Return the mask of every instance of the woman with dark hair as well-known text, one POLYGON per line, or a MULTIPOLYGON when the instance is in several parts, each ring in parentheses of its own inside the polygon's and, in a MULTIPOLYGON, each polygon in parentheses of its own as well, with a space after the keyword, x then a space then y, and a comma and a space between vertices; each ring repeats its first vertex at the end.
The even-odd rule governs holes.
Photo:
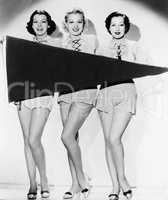
MULTIPOLYGON (((83 90, 76 92, 65 94, 60 94, 58 101, 60 105, 61 117, 62 117, 63 125, 62 140, 67 150, 70 169, 71 174, 72 178, 72 183, 71 187, 68 192, 65 193, 63 199, 72 199, 77 193, 78 195, 81 190, 83 195, 87 196, 90 187, 87 179, 84 173, 82 165, 80 148, 78 142, 78 131, 89 114, 93 107, 95 101, 97 90, 95 85, 95 88, 83 90)), ((97 39, 94 35, 84 34, 83 32, 86 27, 86 21, 85 16, 83 11, 79 9, 74 9, 70 11, 65 15, 64 26, 65 30, 68 34, 68 37, 64 40, 63 45, 64 48, 69 49, 76 51, 94 54, 97 48, 98 44, 97 39)))
POLYGON ((47 21, 48 25, 47 30, 47 35, 51 35, 56 29, 56 25, 54 21, 52 20, 50 15, 49 14, 49 13, 44 10, 43 11, 39 10, 35 10, 30 17, 30 18, 29 22, 28 22, 26 27, 29 33, 35 35, 36 37, 36 33, 33 27, 34 20, 34 16, 37 15, 45 15, 45 17, 47 21))
MULTIPOLYGON (((44 96, 36 97, 32 99, 28 99, 17 103, 18 113, 19 118, 21 126, 23 132, 24 144, 24 149, 27 168, 30 183, 30 187, 29 191, 27 195, 28 199, 36 199, 37 195, 36 169, 37 168, 39 172, 40 177, 41 195, 42 198, 49 198, 49 191, 48 182, 46 174, 46 169, 44 149, 41 142, 41 139, 44 127, 47 121, 50 112, 52 108, 53 100, 52 92, 48 91, 48 96, 44 96)), ((53 46, 60 46, 60 40, 51 38, 50 36, 56 29, 56 23, 52 20, 50 15, 45 11, 41 11, 35 10, 30 17, 30 21, 27 24, 26 28, 30 34, 34 35, 33 41, 36 42, 53 46)))
MULTIPOLYGON (((129 200, 132 196, 132 191, 130 186, 127 180, 125 175, 124 160, 124 154, 123 145, 121 140, 124 133, 132 117, 135 113, 136 109, 136 99, 137 97, 135 85, 133 79, 128 79, 130 80, 121 81, 114 83, 109 82, 104 85, 100 91, 97 100, 96 107, 98 111, 102 126, 105 140, 105 145, 106 159, 110 176, 112 181, 113 189, 109 196, 108 195, 109 200, 118 200, 120 190, 122 190, 124 196, 129 200)), ((113 12, 106 18, 105 23, 106 28, 108 32, 111 36, 111 39, 107 47, 100 48, 97 52, 97 54, 113 58, 120 60, 130 61, 131 62, 148 63, 147 57, 143 53, 138 46, 137 43, 126 39, 125 37, 129 30, 130 26, 130 22, 128 17, 124 14, 117 12, 113 12)))

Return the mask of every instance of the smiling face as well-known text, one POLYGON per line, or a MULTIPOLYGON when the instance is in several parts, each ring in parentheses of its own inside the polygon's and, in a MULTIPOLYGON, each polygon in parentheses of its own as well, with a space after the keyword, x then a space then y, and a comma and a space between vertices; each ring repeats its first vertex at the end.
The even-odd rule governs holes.
POLYGON ((74 36, 78 36, 82 34, 84 26, 84 23, 82 14, 76 13, 75 14, 73 13, 71 14, 69 14, 67 20, 66 25, 68 30, 70 34, 70 35, 74 36))
POLYGON ((35 16, 34 14, 32 27, 37 37, 40 36, 38 37, 46 36, 47 34, 48 24, 47 17, 43 14, 36 14, 35 16))
POLYGON ((124 37, 125 33, 125 29, 124 18, 120 16, 116 16, 118 17, 114 17, 111 19, 110 30, 111 34, 114 39, 120 39, 124 37))

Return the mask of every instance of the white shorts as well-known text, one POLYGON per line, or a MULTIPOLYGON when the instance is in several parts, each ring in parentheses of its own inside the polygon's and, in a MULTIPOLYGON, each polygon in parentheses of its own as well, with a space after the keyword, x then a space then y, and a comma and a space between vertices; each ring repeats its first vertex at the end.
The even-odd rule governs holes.
POLYGON ((124 84, 120 84, 108 87, 105 88, 100 90, 98 96, 96 104, 97 111, 98 110, 105 112, 113 112, 114 110, 118 110, 121 112, 129 112, 133 114, 135 114, 136 110, 136 103, 137 95, 135 85, 132 83, 122 83, 124 84))
POLYGON ((64 94, 59 96, 58 99, 58 103, 60 103, 62 101, 66 103, 72 104, 70 103, 75 102, 79 102, 89 104, 93 104, 94 106, 97 96, 97 89, 86 89, 88 90, 83 90, 72 93, 64 94))
POLYGON ((37 97, 32 99, 28 99, 23 101, 21 101, 22 105, 23 105, 31 110, 35 108, 46 108, 50 110, 51 111, 53 104, 53 96, 43 96, 41 97, 37 97))

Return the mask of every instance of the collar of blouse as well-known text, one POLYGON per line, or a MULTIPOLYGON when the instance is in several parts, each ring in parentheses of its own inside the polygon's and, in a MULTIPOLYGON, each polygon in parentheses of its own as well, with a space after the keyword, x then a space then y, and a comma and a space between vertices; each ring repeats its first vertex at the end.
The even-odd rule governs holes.
POLYGON ((65 48, 69 46, 74 50, 78 51, 82 51, 81 50, 80 48, 83 43, 85 43, 85 39, 84 34, 81 34, 79 38, 78 36, 75 40, 75 38, 71 38, 70 35, 64 40, 63 45, 65 48))
POLYGON ((123 39, 116 40, 112 39, 110 40, 109 47, 111 51, 116 52, 120 51, 121 55, 125 55, 127 53, 128 49, 128 46, 127 41, 125 38, 123 39))
POLYGON ((37 38, 36 35, 33 39, 34 42, 43 43, 47 43, 49 39, 49 36, 48 35, 43 38, 37 38))

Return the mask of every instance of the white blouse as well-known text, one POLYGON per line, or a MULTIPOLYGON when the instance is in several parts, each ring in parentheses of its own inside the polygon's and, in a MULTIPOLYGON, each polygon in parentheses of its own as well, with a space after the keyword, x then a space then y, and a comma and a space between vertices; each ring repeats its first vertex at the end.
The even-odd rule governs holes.
POLYGON ((151 59, 150 58, 140 46, 138 42, 133 41, 126 39, 122 39, 116 42, 116 41, 112 39, 107 46, 103 47, 101 47, 97 50, 96 54, 118 59, 118 51, 121 51, 120 52, 121 59, 126 61, 139 63, 143 64, 147 64, 151 63, 151 59), (120 49, 121 50, 118 50, 118 45, 120 49))
MULTIPOLYGON (((96 50, 98 47, 98 41, 96 35, 82 34, 79 40, 74 41, 69 37, 66 38, 62 43, 62 47, 68 49, 77 51, 91 54, 95 54, 96 50)), ((95 89, 89 89, 77 91, 77 92, 60 95, 58 98, 58 103, 62 101, 67 103, 71 103, 75 101, 80 102, 91 104, 93 104, 95 100, 97 94, 97 90, 95 86, 95 89)))
POLYGON ((67 37, 64 41, 63 39, 62 46, 62 47, 67 49, 74 50, 78 51, 78 48, 80 52, 91 53, 89 54, 94 54, 95 52, 98 47, 98 41, 96 36, 95 35, 91 35, 90 33, 90 35, 82 34, 79 40, 80 41, 76 40, 76 44, 70 37, 67 37))

